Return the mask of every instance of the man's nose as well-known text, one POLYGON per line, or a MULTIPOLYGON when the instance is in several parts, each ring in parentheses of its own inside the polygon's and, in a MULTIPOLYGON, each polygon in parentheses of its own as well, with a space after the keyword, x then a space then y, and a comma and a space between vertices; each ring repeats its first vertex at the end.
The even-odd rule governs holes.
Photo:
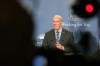
POLYGON ((56 23, 52 24, 55 25, 56 25, 56 23))

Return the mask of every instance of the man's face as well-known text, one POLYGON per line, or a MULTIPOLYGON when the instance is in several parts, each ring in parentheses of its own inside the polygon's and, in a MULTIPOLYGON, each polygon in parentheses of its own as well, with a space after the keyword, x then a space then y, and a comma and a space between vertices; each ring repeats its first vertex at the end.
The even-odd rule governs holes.
POLYGON ((58 18, 54 17, 56 18, 53 18, 53 26, 55 30, 59 30, 62 26, 62 21, 58 18))

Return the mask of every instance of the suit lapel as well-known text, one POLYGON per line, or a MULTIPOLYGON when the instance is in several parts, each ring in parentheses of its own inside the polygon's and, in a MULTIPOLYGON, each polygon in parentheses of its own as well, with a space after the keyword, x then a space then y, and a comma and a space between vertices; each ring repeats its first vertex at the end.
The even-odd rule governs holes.
POLYGON ((52 29, 52 36, 51 34, 52 39, 51 40, 55 42, 56 42, 55 33, 54 29, 52 29))
POLYGON ((60 39, 60 43, 63 44, 64 39, 65 35, 65 30, 63 28, 62 31, 60 39))

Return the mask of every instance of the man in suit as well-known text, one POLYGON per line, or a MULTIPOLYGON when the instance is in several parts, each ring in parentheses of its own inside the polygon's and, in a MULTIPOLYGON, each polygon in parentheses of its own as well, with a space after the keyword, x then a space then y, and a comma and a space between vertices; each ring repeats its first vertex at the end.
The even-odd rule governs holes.
POLYGON ((55 15, 53 18, 53 22, 52 20, 53 25, 53 29, 45 33, 44 39, 42 44, 44 48, 51 49, 57 49, 62 50, 68 52, 72 52, 74 47, 74 38, 72 32, 69 31, 63 28, 62 29, 63 22, 62 17, 59 15, 55 15))

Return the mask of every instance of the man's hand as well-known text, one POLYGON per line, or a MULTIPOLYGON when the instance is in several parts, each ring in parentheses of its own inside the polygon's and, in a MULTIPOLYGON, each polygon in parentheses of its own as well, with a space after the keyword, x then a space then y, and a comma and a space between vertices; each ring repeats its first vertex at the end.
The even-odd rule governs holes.
POLYGON ((56 47, 57 48, 61 50, 64 50, 64 47, 58 42, 57 41, 55 45, 56 47))

